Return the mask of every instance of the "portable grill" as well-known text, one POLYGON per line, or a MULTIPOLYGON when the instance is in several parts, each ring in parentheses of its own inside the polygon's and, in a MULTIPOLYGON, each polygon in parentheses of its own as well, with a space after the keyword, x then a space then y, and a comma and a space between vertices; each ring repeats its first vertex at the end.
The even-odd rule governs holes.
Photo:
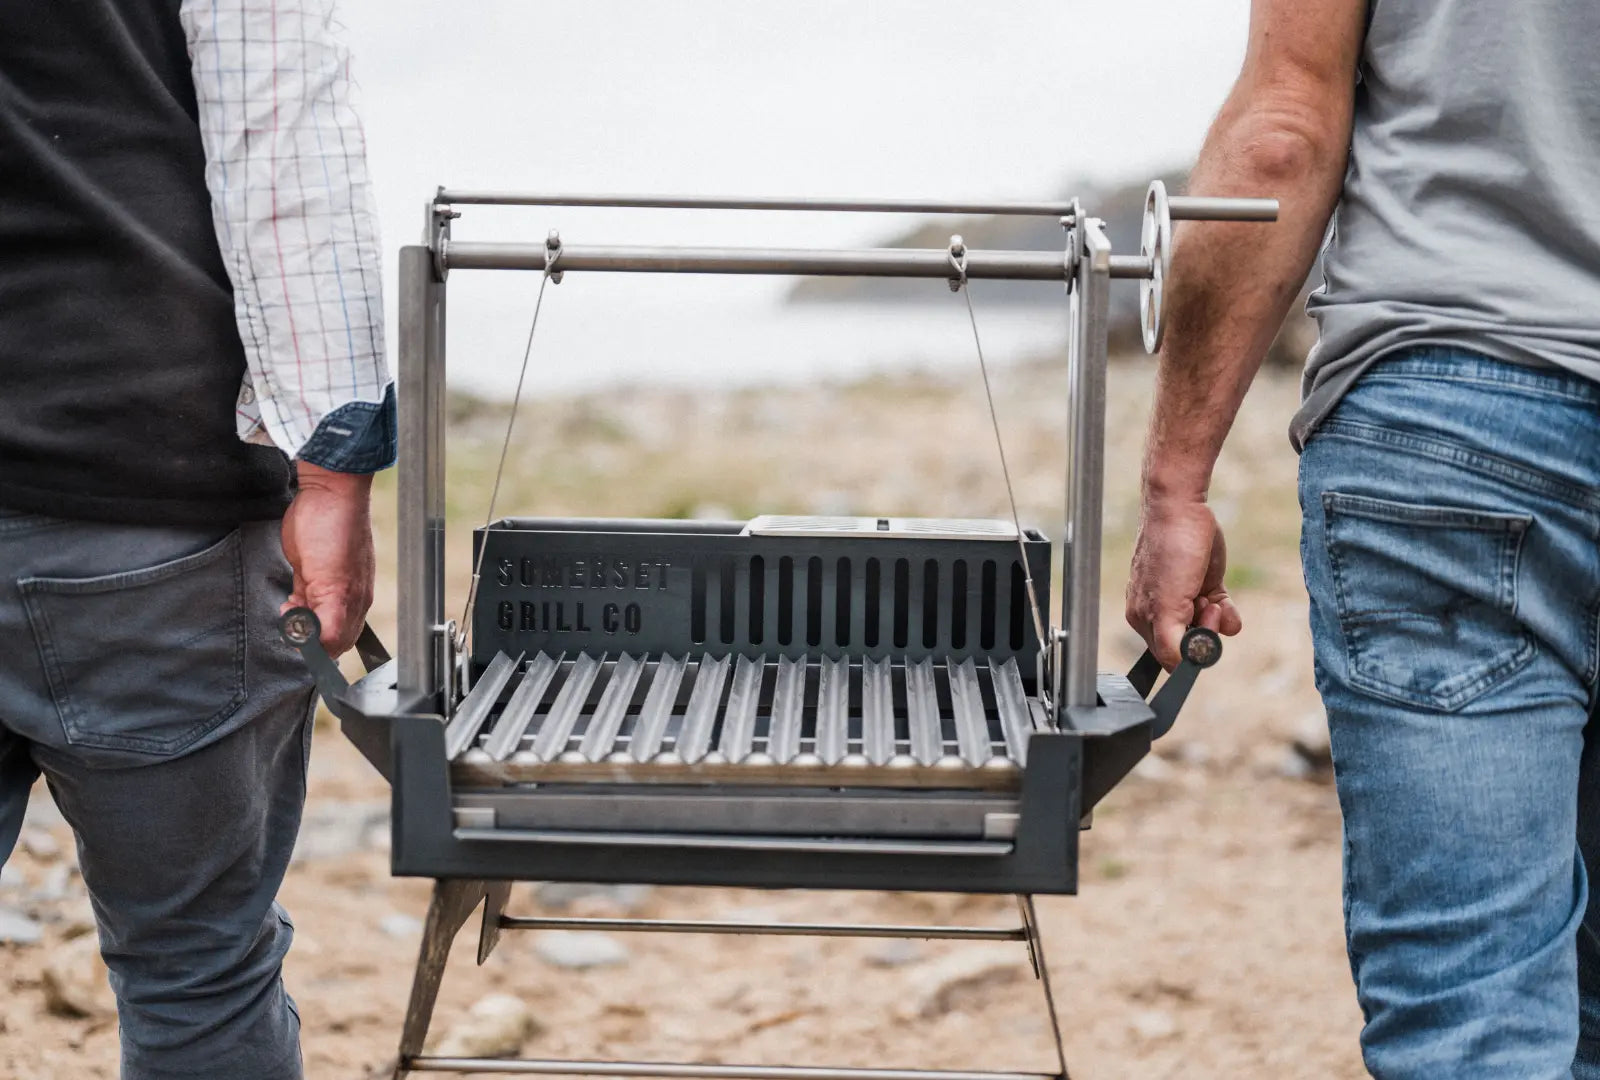
POLYGON ((1114 256, 1100 222, 1072 203, 976 205, 822 200, 703 199, 440 192, 429 208, 426 244, 401 249, 399 650, 391 661, 368 630, 357 646, 370 674, 349 685, 323 650, 312 612, 296 608, 283 621, 348 737, 393 785, 393 873, 437 879, 394 1075, 414 1070, 791 1080, 1023 1080, 1033 1074, 429 1057, 421 1053, 451 940, 480 902, 485 901, 479 963, 506 929, 585 927, 655 932, 808 934, 1025 941, 1049 997, 1031 895, 1077 890, 1077 833, 1099 801, 1171 726, 1198 672, 1220 657, 1220 640, 1198 628, 1183 639, 1183 661, 1152 696, 1161 668, 1147 653, 1127 676, 1096 672, 1108 293, 1111 278, 1139 279, 1145 346, 1157 347, 1172 219, 1273 221, 1274 201, 1169 197, 1159 182, 1150 186, 1140 255, 1114 256), (475 532, 468 635, 445 618, 443 519, 445 292, 450 270, 534 269, 556 284, 567 271, 812 274, 946 279, 957 292, 973 277, 1063 281, 1070 308, 1067 517, 1061 556, 1063 627, 1050 627, 1051 541, 1011 520, 763 516, 747 522, 499 518, 475 532), (1067 229, 1063 251, 976 251, 954 237, 948 250, 801 250, 566 247, 554 233, 544 245, 452 242, 451 222, 468 203, 1058 215, 1067 229), (1014 893, 1023 901, 1021 927, 852 926, 514 917, 503 912, 512 881, 569 881, 753 887, 1014 893))

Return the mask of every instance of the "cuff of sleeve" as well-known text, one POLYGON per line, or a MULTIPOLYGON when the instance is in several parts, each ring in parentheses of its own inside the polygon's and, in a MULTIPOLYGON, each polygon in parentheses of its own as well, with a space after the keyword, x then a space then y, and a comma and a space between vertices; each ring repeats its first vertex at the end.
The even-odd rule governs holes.
POLYGON ((311 437, 300 449, 296 459, 337 472, 356 474, 373 474, 394 465, 397 455, 397 426, 394 387, 392 383, 386 387, 383 401, 379 403, 358 401, 345 404, 325 416, 311 437))

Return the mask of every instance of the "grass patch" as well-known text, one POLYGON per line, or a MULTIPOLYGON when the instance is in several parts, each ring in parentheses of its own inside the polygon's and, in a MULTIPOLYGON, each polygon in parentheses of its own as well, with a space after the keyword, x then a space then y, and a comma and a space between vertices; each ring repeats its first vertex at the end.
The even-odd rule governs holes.
POLYGON ((1116 880, 1126 877, 1132 868, 1127 863, 1110 857, 1101 859, 1097 865, 1097 869, 1101 877, 1107 880, 1116 880))
POLYGON ((1250 562, 1236 561, 1227 568, 1224 582, 1228 590, 1235 593, 1259 588, 1268 583, 1269 575, 1261 568, 1250 562))

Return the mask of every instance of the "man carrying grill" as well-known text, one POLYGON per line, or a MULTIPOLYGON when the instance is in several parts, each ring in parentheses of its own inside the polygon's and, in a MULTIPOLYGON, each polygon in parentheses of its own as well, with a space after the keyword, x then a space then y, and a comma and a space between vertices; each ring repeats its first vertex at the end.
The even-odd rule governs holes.
POLYGON ((318 612, 330 650, 349 648, 371 601, 373 556, 368 510, 370 475, 395 457, 394 398, 383 349, 380 256, 359 124, 351 108, 347 56, 331 35, 331 0, 0 0, 0 862, 14 847, 32 785, 41 773, 75 836, 119 1010, 124 1077, 296 1078, 301 1075, 297 1017, 279 976, 293 928, 274 898, 290 858, 304 799, 314 691, 302 661, 277 635, 276 618, 290 596, 318 612))
POLYGON ((1600 749, 1585 740, 1600 662, 1600 363, 1600 4, 1571 0, 1508 7, 1465 0, 1254 0, 1245 67, 1210 133, 1192 178, 1197 191, 1281 196, 1284 216, 1269 236, 1250 226, 1187 226, 1178 232, 1158 395, 1145 461, 1142 518, 1127 598, 1128 619, 1170 664, 1186 623, 1237 633, 1241 617, 1222 585, 1226 549, 1205 495, 1218 450, 1267 347, 1322 245, 1325 283, 1309 304, 1321 327, 1290 434, 1301 455, 1302 547, 1319 688, 1327 709, 1345 834, 1345 907, 1349 955, 1365 1022, 1361 1040, 1367 1068, 1384 1080, 1600 1078, 1600 918, 1589 886, 1600 852, 1600 749))

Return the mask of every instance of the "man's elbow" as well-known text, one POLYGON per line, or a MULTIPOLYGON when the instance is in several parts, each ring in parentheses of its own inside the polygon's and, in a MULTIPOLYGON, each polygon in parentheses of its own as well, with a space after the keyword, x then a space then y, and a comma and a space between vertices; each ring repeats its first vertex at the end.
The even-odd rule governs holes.
POLYGON ((1277 190, 1311 181, 1333 181, 1341 178, 1347 158, 1351 126, 1350 102, 1330 93, 1303 92, 1259 95, 1255 99, 1232 103, 1219 119, 1230 147, 1228 156, 1256 180, 1277 190))
POLYGON ((1288 185, 1335 177, 1342 173, 1348 147, 1348 135, 1328 129, 1265 119, 1239 143, 1239 152, 1253 174, 1268 184, 1288 185))

